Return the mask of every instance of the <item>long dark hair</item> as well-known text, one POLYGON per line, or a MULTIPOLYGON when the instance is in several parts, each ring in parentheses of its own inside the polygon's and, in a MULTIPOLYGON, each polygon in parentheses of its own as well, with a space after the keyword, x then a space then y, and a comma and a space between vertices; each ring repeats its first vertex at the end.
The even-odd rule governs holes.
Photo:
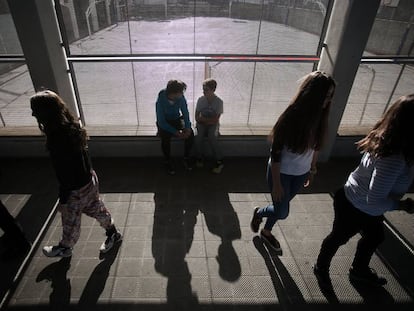
POLYGON ((327 130, 330 105, 331 104, 329 96, 332 96, 336 86, 336 84, 332 77, 321 71, 314 71, 304 77, 298 91, 286 109, 278 119, 271 132, 269 138, 273 143, 274 146, 285 146, 291 151, 297 153, 302 153, 309 149, 313 149, 317 150, 321 149, 327 130))
POLYGON ((402 154, 409 165, 414 163, 414 143, 413 139, 414 127, 414 94, 410 94, 399 98, 395 101, 373 128, 366 137, 357 142, 358 149, 363 152, 367 152, 376 157, 384 157, 396 154, 402 154))
POLYGON ((49 150, 55 150, 61 148, 67 149, 68 148, 78 150, 87 148, 87 132, 81 126, 67 107, 61 97, 54 92, 49 90, 44 90, 37 93, 30 98, 30 103, 33 114, 37 119, 40 130, 46 134, 47 140, 46 145, 49 150))

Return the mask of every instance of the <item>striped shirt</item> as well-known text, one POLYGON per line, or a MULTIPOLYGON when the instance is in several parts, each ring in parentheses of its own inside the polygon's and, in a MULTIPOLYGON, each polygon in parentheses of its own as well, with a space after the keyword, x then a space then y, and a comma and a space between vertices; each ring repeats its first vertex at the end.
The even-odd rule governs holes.
POLYGON ((377 216, 382 215, 388 211, 398 209, 398 198, 400 198, 409 190, 414 178, 414 166, 408 166, 402 155, 396 155, 380 158, 376 158, 365 152, 359 165, 349 176, 344 188, 346 197, 355 207, 363 212, 372 216, 377 216))

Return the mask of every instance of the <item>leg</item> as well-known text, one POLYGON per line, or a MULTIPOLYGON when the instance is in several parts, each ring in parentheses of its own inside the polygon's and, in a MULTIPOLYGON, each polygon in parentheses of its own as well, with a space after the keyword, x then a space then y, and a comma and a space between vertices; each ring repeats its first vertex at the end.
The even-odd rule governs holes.
POLYGON ((122 236, 115 226, 113 220, 109 211, 105 206, 99 195, 99 186, 98 179, 94 171, 93 173, 92 180, 84 191, 84 195, 83 198, 85 206, 84 213, 91 217, 95 218, 104 229, 105 229, 107 238, 100 247, 100 252, 105 253, 109 251, 116 243, 122 241, 122 236))
POLYGON ((70 257, 72 254, 72 249, 78 240, 80 235, 81 219, 82 210, 82 206, 79 195, 79 191, 72 191, 70 194, 66 204, 59 203, 58 209, 61 213, 62 225, 63 229, 62 236, 61 240, 57 246, 47 246, 43 247, 43 252, 45 256, 50 257, 70 257))
POLYGON ((333 225, 331 233, 323 240, 316 264, 319 269, 328 271, 332 259, 340 246, 345 244, 351 237, 360 231, 359 211, 346 199, 343 188, 342 188, 336 192, 334 199, 334 211, 335 213, 333 225))
POLYGON ((385 285, 388 281, 384 278, 377 275, 376 271, 369 267, 369 263, 375 250, 384 239, 383 216, 372 216, 359 212, 362 214, 361 219, 363 222, 361 226, 361 238, 358 242, 357 248, 352 265, 349 271, 349 276, 351 281, 362 282, 370 285, 379 286, 385 285))
POLYGON ((201 159, 203 155, 203 141, 205 136, 207 132, 207 128, 205 125, 201 124, 197 124, 197 134, 195 137, 196 156, 197 159, 201 159))
POLYGON ((103 202, 100 198, 99 191, 99 186, 98 179, 95 173, 93 171, 92 181, 86 187, 82 188, 82 196, 81 200, 85 207, 84 206, 83 212, 87 215, 91 217, 96 219, 102 227, 106 230, 112 229, 113 225, 113 221, 111 215, 109 211, 105 206, 103 202))
POLYGON ((66 248, 71 248, 75 245, 79 238, 80 234, 81 220, 81 216, 82 212, 80 200, 75 197, 72 194, 69 199, 67 204, 60 204, 58 208, 61 213, 62 226, 63 228, 62 237, 59 245, 66 248))
POLYGON ((192 129, 191 130, 190 136, 186 139, 185 138, 184 147, 184 158, 188 159, 189 158, 190 158, 191 153, 194 141, 194 133, 192 129))
POLYGON ((365 220, 365 224, 362 228, 361 233, 362 236, 358 243, 355 255, 352 266, 356 270, 365 270, 369 269, 369 263, 373 254, 377 248, 384 240, 383 216, 374 216, 364 215, 365 220))
POLYGON ((212 125, 208 127, 208 134, 207 132, 209 144, 212 151, 214 157, 216 161, 220 161, 222 160, 222 156, 221 151, 218 144, 218 140, 217 137, 218 131, 217 129, 218 125, 212 125))
POLYGON ((161 141, 161 147, 163 155, 165 159, 165 160, 169 161, 171 156, 171 140, 172 134, 168 132, 161 129, 158 130, 158 131, 161 141))

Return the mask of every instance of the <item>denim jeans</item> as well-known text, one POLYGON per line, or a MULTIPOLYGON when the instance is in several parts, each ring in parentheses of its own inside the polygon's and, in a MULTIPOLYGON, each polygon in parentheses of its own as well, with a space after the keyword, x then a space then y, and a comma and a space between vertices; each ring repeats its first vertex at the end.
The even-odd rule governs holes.
POLYGON ((198 158, 202 158, 203 152, 203 140, 207 135, 208 142, 212 152, 212 154, 215 160, 222 160, 222 156, 221 151, 218 144, 218 124, 212 125, 208 125, 197 123, 197 135, 195 136, 196 156, 198 158))
POLYGON ((348 200, 345 195, 343 187, 335 193, 334 200, 334 210, 335 214, 332 231, 322 242, 321 249, 317 261, 317 266, 322 269, 328 269, 332 259, 339 247, 345 244, 355 235, 360 233, 361 237, 358 242, 356 251, 352 265, 356 269, 367 269, 372 256, 377 248, 383 241, 385 237, 383 224, 384 216, 372 216, 365 213, 354 207, 348 200))
MULTIPOLYGON (((307 179, 309 172, 299 176, 283 174, 281 172, 280 177, 281 183, 284 191, 284 195, 280 202, 273 202, 269 205, 258 210, 257 215, 261 217, 266 217, 267 219, 264 228, 265 229, 270 231, 273 227, 277 220, 282 219, 286 219, 289 213, 290 202, 293 198, 299 191, 307 179)), ((271 162, 270 158, 267 167, 267 181, 271 193, 273 186, 273 182, 271 170, 271 162)))

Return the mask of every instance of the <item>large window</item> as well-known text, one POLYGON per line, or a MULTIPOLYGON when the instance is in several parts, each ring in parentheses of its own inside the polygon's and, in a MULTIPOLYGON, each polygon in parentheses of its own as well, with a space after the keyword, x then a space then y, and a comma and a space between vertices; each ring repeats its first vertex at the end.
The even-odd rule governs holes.
POLYGON ((340 126, 340 132, 347 134, 364 133, 376 123, 388 107, 400 96, 414 93, 414 59, 412 59, 414 46, 414 21, 412 13, 414 9, 414 2, 401 0, 402 1, 384 1, 379 8, 364 54, 364 58, 359 67, 340 126))
POLYGON ((237 128, 237 133, 258 133, 251 128, 262 129, 267 133, 277 117, 286 107, 298 87, 297 80, 313 69, 316 62, 328 1, 297 1, 293 2, 252 0, 246 1, 163 1, 66 1, 61 6, 64 35, 68 44, 67 52, 73 65, 81 107, 88 127, 97 133, 110 133, 110 130, 133 135, 137 133, 134 127, 149 129, 148 133, 155 134, 155 101, 160 90, 165 87, 168 79, 182 79, 188 86, 186 95, 192 120, 196 99, 202 95, 202 81, 210 76, 218 81, 217 93, 224 101, 225 105, 222 120, 222 132, 227 133, 226 128, 237 128), (265 58, 279 55, 279 62, 265 58), (180 58, 175 60, 165 60, 165 56, 180 58), (194 56, 206 57, 193 62, 194 56))
POLYGON ((33 87, 27 67, 24 63, 23 53, 20 45, 14 24, 6 2, 1 0, 0 5, 0 96, 0 128, 19 126, 35 126, 35 121, 31 115, 30 108, 28 102, 28 96, 33 93, 33 87), (8 56, 14 56, 14 60, 8 56))
MULTIPOLYGON (((192 118, 197 98, 202 95, 201 82, 209 76, 218 81, 217 94, 224 99, 224 113, 222 119, 222 133, 267 133, 296 92, 299 79, 316 67, 332 1, 326 0, 242 0, 238 1, 130 0, 55 0, 57 14, 80 110, 87 126, 97 135, 135 135, 139 133, 155 134, 155 101, 158 93, 170 79, 182 79, 188 86, 186 96, 192 118)), ((412 14, 414 2, 407 0, 383 1, 378 12, 339 130, 351 134, 365 132, 399 95, 411 93, 414 85, 412 61, 414 36, 412 14)), ((28 98, 34 91, 6 0, 0 0, 0 121, 3 129, 36 126, 28 105, 28 98)))

